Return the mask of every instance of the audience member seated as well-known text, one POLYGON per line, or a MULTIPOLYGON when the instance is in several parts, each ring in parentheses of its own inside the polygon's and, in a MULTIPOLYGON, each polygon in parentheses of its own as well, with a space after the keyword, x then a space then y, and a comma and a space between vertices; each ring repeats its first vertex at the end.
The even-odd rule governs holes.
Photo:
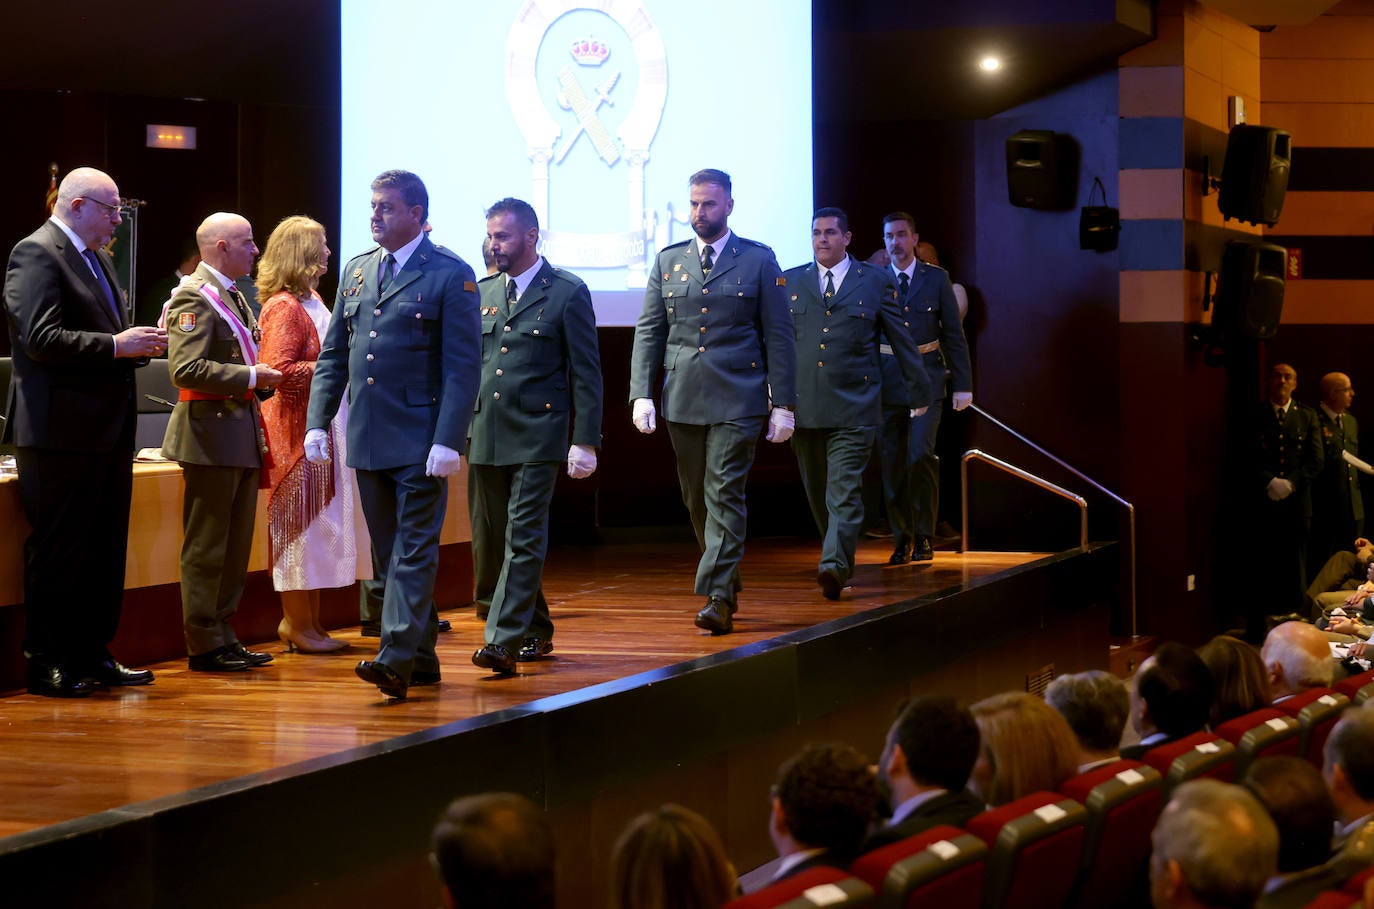
POLYGON ((510 793, 490 793, 457 799, 448 806, 432 834, 432 859, 442 883, 445 909, 470 909, 474 907, 503 907, 507 909, 551 909, 555 904, 555 849, 552 829, 543 813, 524 797, 510 793))
POLYGON ((1209 722, 1213 729, 1227 721, 1270 706, 1268 675, 1257 649, 1250 643, 1229 635, 1218 635, 1198 649, 1197 653, 1212 675, 1215 691, 1209 722))
POLYGON ((877 815, 879 793, 877 781, 866 758, 848 745, 833 743, 807 746, 782 764, 773 792, 769 832, 781 861, 772 881, 784 879, 811 867, 828 866, 845 869, 859 853, 868 830, 877 815))
POLYGON ((611 861, 610 909, 715 909, 739 894, 736 876, 717 831, 700 815, 678 805, 666 804, 656 810, 641 814, 629 824, 616 843, 611 861))
POLYGON ((1312 617, 1314 621, 1337 606, 1352 607, 1361 606, 1374 591, 1374 580, 1370 580, 1368 575, 1374 553, 1374 543, 1364 538, 1355 540, 1354 550, 1344 550, 1334 553, 1316 575, 1306 591, 1312 607, 1312 617))
POLYGON ((1317 687, 1328 687, 1332 684, 1334 664, 1326 635, 1314 626, 1303 622, 1292 621, 1279 624, 1266 635, 1260 654, 1268 676, 1270 700, 1275 703, 1317 687))
POLYGON ((1154 747, 1181 739, 1204 728, 1208 722, 1214 696, 1215 684, 1210 672, 1200 656, 1187 646, 1168 641, 1140 664, 1130 696, 1132 726, 1141 738, 1139 744, 1121 748, 1121 757, 1137 759, 1154 747))
POLYGON ((919 697, 906 704, 889 730, 878 766, 879 789, 890 805, 892 814, 887 824, 874 832, 862 849, 866 852, 915 835, 942 824, 961 826, 986 807, 966 786, 979 752, 979 730, 970 711, 947 697, 919 697))
POLYGON ((1335 812, 1320 771, 1305 759, 1290 756, 1260 758, 1250 767, 1242 783, 1260 802, 1276 825, 1279 837, 1277 873, 1266 886, 1261 904, 1268 906, 1291 905, 1302 906, 1321 890, 1339 886, 1343 882, 1330 879, 1323 868, 1323 880, 1317 882, 1309 871, 1322 865, 1331 856, 1331 841, 1335 812), (1302 898, 1295 895, 1299 888, 1306 894, 1302 898))
POLYGON ((1079 749, 1077 772, 1081 774, 1119 759, 1119 747, 1130 707, 1129 694, 1123 682, 1114 674, 1101 670, 1091 670, 1085 672, 1061 675, 1052 681, 1046 691, 1046 702, 1064 716, 1077 740, 1079 749))
POLYGON ((1374 709, 1363 707, 1346 709, 1325 744, 1323 775, 1336 812, 1337 828, 1332 844, 1337 853, 1333 861, 1344 859, 1355 865, 1352 871, 1374 864, 1374 709))
POLYGON ((992 696, 974 704, 971 710, 980 732, 980 750, 969 780, 969 788, 990 807, 997 807, 1038 791, 1053 791, 1078 771, 1078 744, 1066 720, 1043 700, 1023 692, 1009 692, 992 696))
POLYGON ((1153 830, 1150 869, 1150 894, 1155 909, 1180 909, 1198 907, 1251 907, 1276 868, 1279 843, 1277 828, 1254 796, 1240 786, 1204 779, 1182 783, 1176 790, 1153 830))

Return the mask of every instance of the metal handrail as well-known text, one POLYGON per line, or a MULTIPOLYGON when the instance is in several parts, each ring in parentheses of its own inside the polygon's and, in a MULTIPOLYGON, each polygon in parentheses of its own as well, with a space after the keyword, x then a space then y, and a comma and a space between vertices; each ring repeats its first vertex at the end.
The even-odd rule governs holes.
MULTIPOLYGON (((1135 506, 1117 494, 1029 439, 975 404, 971 404, 967 407, 1106 495, 1126 509, 1128 516, 1128 543, 1130 583, 1131 634, 1134 638, 1138 633, 1137 595, 1136 524, 1135 506)), ((992 458, 975 449, 965 454, 961 468, 963 516, 962 547, 967 552, 968 536, 967 503, 968 499, 967 464, 971 454, 1002 467, 1027 480, 1057 493, 1064 494, 1064 490, 1010 465, 992 458)))
POLYGON ((999 468, 1032 484, 1076 503, 1080 511, 1080 547, 1086 548, 1088 541, 1087 501, 1083 497, 1040 477, 977 449, 971 449, 964 454, 961 463, 962 511, 962 533, 961 550, 968 551, 968 518, 967 473, 969 460, 979 460, 999 468))

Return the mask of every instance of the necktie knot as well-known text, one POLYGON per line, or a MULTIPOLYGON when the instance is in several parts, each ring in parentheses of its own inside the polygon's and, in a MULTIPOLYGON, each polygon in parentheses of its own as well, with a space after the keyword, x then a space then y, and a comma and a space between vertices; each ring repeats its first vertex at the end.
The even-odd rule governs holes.
POLYGON ((706 245, 704 253, 702 257, 701 266, 704 275, 709 275, 714 263, 713 249, 710 245, 706 245))
POLYGON ((388 253, 383 258, 382 275, 379 285, 381 291, 384 292, 388 289, 395 275, 396 260, 393 254, 388 253))

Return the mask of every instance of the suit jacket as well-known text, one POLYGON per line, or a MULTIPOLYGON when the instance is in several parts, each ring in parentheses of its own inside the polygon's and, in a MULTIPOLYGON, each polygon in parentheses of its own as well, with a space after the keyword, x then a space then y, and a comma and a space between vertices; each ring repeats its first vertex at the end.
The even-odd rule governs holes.
MULTIPOLYGON (((115 357, 114 335, 128 326, 124 312, 115 313, 79 250, 62 229, 50 221, 17 244, 10 255, 4 288, 4 301, 12 348, 12 377, 6 406, 7 418, 0 441, 20 446, 80 452, 112 452, 125 426, 137 417, 134 370, 139 361, 115 357)), ((117 276, 108 254, 97 250, 96 257, 111 288, 119 295, 117 276)))
POLYGON ((932 387, 917 351, 905 327, 888 270, 860 263, 851 257, 848 273, 830 301, 824 300, 820 285, 821 268, 814 262, 784 272, 798 347, 796 425, 803 428, 825 428, 881 425, 882 365, 879 347, 882 334, 886 331, 906 385, 907 397, 916 408, 931 403, 932 387))
POLYGON ((357 469, 380 470, 424 464, 433 443, 464 453, 481 367, 479 298, 473 269, 454 253, 424 238, 383 294, 379 292, 378 277, 384 251, 378 246, 351 260, 344 268, 332 320, 316 367, 307 414, 307 428, 327 428, 347 386, 350 406, 347 431, 348 465, 357 469))
POLYGON ((1358 521, 1364 518, 1358 470, 1343 461, 1342 452, 1349 451, 1353 456, 1359 453, 1357 420, 1350 412, 1343 413, 1339 427, 1321 408, 1315 410, 1324 450, 1323 465, 1312 486, 1313 505, 1319 517, 1332 521, 1345 520, 1358 521))
POLYGON ((480 281, 482 348, 481 380, 467 444, 471 464, 506 465, 543 461, 563 461, 567 455, 570 421, 573 443, 601 447, 602 381, 595 316, 588 287, 576 276, 554 268, 545 260, 508 317, 506 311, 506 278, 497 274, 480 281))
MULTIPOLYGON (((245 362, 236 334, 228 322, 215 311, 201 289, 207 285, 231 312, 238 312, 232 296, 203 263, 173 294, 168 312, 168 367, 171 380, 178 388, 226 397, 222 399, 178 401, 170 417, 162 446, 163 455, 178 462, 215 466, 252 468, 261 466, 263 438, 260 428, 256 399, 249 393, 250 365, 245 362)), ((257 325, 247 308, 240 316, 251 332, 257 325)))
POLYGON ((1256 501, 1266 508, 1278 506, 1291 509, 1304 517, 1311 517, 1311 484, 1321 469, 1323 461, 1323 448, 1316 410, 1294 401, 1280 423, 1272 404, 1266 401, 1257 405, 1252 418, 1251 450, 1254 454, 1251 490, 1256 501), (1293 483, 1294 491, 1288 498, 1276 503, 1268 499, 1265 488, 1276 477, 1287 479, 1293 483))
POLYGON ((862 848, 866 852, 906 839, 938 826, 947 824, 962 827, 976 815, 986 810, 986 805, 966 788, 956 792, 946 792, 932 798, 920 805, 898 823, 884 827, 874 832, 862 848))
MULTIPOLYGON (((971 362, 957 302, 948 273, 938 266, 928 265, 917 260, 905 299, 898 302, 912 340, 918 346, 939 340, 939 348, 923 355, 925 367, 934 384, 936 396, 943 397, 943 376, 946 369, 950 370, 953 391, 972 391, 971 362)), ((899 407, 920 407, 905 397, 906 388, 895 359, 883 358, 883 405, 899 407)), ((889 273, 895 286, 900 286, 895 270, 889 273)))
POLYGON ((684 241, 660 250, 646 288, 644 306, 635 331, 629 388, 629 399, 650 398, 661 366, 666 373, 662 388, 661 414, 669 421, 701 425, 767 415, 771 403, 791 407, 796 403, 795 345, 783 278, 771 248, 732 233, 714 263, 709 278, 702 276, 698 240, 684 241))
POLYGON ((1325 890, 1338 890, 1353 876, 1374 864, 1374 821, 1356 829, 1338 845, 1335 854, 1324 863, 1292 874, 1282 880, 1269 886, 1256 904, 1257 909, 1302 909, 1325 890))

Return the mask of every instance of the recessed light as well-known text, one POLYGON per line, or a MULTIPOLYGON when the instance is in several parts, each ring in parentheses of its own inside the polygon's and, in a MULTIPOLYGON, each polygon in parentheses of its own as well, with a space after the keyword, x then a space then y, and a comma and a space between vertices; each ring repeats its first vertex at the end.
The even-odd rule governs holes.
POLYGON ((989 55, 982 58, 979 63, 979 68, 985 72, 995 72, 1001 69, 1002 65, 1002 61, 998 57, 989 55))

